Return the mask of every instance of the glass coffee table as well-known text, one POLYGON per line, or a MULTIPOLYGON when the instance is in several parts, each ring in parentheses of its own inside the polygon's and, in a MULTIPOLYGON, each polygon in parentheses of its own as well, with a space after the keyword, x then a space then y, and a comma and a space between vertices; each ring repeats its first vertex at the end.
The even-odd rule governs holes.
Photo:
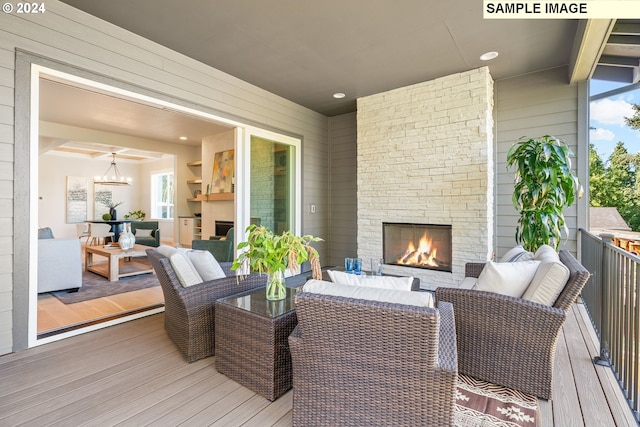
POLYGON ((287 297, 279 301, 267 301, 265 288, 260 288, 218 300, 215 304, 215 368, 221 373, 269 400, 274 401, 292 387, 291 360, 289 349, 288 338, 297 324, 294 299, 296 288, 287 288, 287 297))

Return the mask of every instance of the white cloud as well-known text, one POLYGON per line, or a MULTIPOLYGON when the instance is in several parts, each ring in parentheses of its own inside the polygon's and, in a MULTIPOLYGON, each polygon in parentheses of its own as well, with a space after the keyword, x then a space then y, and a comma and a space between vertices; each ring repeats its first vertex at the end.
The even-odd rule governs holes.
POLYGON ((596 129, 590 129, 590 141, 611 141, 614 139, 615 135, 613 132, 607 129, 602 128, 598 128, 596 129))
POLYGON ((633 116, 634 112, 631 104, 621 99, 616 100, 606 99, 592 102, 590 108, 590 112, 591 120, 598 122, 602 124, 619 125, 625 126, 624 118, 633 116))

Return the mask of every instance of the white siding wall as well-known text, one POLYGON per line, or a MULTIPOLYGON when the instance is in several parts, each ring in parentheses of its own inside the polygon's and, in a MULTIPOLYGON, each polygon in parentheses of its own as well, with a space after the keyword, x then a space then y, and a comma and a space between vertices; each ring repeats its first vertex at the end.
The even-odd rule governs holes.
MULTIPOLYGON (((26 332, 23 313, 15 317, 21 320, 16 333, 12 333, 14 314, 28 310, 23 298, 28 285, 24 279, 14 283, 14 230, 24 228, 25 207, 20 206, 13 224, 13 193, 28 192, 28 188, 14 188, 14 126, 24 127, 29 117, 14 117, 14 94, 14 87, 17 49, 62 63, 61 68, 68 66, 85 70, 85 76, 100 75, 119 81, 126 87, 136 87, 165 95, 171 99, 184 100, 185 105, 199 108, 272 129, 303 136, 304 203, 314 200, 327 200, 327 118, 226 74, 95 18, 57 1, 47 1, 47 13, 34 15, 0 14, 0 321, 0 355, 24 345, 26 332), (14 307, 13 292, 20 292, 19 307, 14 307)), ((326 214, 312 216, 305 210, 303 226, 306 233, 323 236, 327 234, 326 214)), ((26 277, 26 260, 17 260, 18 277, 26 277)), ((325 246, 321 244, 319 248, 322 253, 325 246)))
MULTIPOLYGON (((578 112, 578 85, 568 85, 567 67, 558 68, 495 82, 496 134, 496 173, 497 191, 496 246, 498 258, 515 245, 515 232, 518 218, 518 214, 512 204, 512 198, 514 171, 506 168, 506 156, 511 145, 521 137, 537 137, 545 135, 554 135, 566 141, 571 147, 574 153, 578 154, 578 130, 581 125, 578 112)), ((561 248, 565 248, 575 253, 576 249, 576 231, 578 224, 578 209, 584 209, 585 199, 565 211, 565 217, 570 230, 570 239, 562 244, 561 248)), ((574 163, 574 167, 584 169, 584 158, 574 163)), ((587 141, 580 141, 580 146, 584 145, 587 141)), ((583 170, 578 170, 579 175, 583 175, 583 170)))

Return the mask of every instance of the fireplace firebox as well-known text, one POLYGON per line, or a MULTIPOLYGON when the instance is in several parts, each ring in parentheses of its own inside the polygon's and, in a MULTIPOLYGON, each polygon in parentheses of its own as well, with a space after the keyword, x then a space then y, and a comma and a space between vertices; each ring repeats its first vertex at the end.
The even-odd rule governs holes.
POLYGON ((400 223, 383 223, 383 258, 385 264, 427 269, 449 272, 452 272, 452 238, 451 225, 400 223))

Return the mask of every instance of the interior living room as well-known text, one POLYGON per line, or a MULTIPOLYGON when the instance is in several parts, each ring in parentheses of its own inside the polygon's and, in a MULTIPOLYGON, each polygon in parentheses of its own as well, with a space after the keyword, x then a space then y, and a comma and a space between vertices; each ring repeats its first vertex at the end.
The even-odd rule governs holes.
MULTIPOLYGON (((86 177, 86 219, 96 221, 96 188, 92 180, 115 162, 133 185, 110 192, 119 216, 139 209, 148 212, 145 221, 158 221, 161 240, 181 246, 181 217, 194 220, 185 224, 192 237, 215 236, 215 220, 233 221, 236 231, 257 222, 323 238, 315 244, 323 266, 341 265, 346 257, 385 258, 385 242, 398 224, 412 224, 442 233, 444 258, 433 268, 385 262, 384 273, 419 278, 422 293, 456 291, 467 275, 467 265, 501 258, 515 246, 514 230, 519 214, 512 205, 513 171, 507 168, 506 154, 518 137, 550 134, 562 138, 575 154, 574 171, 586 188, 589 180, 589 81, 598 78, 633 86, 638 75, 637 21, 617 19, 484 19, 481 1, 325 2, 314 4, 235 2, 186 6, 177 2, 142 0, 121 8, 99 1, 52 0, 27 15, 7 9, 0 16, 0 214, 0 355, 0 369, 6 372, 3 423, 80 423, 292 425, 295 387, 273 402, 214 369, 216 356, 188 363, 168 336, 162 307, 56 336, 38 337, 38 229, 51 226, 57 238, 78 239, 75 223, 68 221, 68 183, 86 177), (273 169, 282 152, 287 152, 285 220, 259 210, 265 204, 275 207, 276 196, 251 187, 267 164, 273 169), (152 215, 147 179, 155 171, 171 171, 175 177, 173 222, 152 215), (76 95, 106 97, 153 109, 160 119, 145 123, 123 105, 106 114, 97 101, 78 105, 67 101, 76 95), (179 116, 219 128, 190 140, 184 128, 171 133, 163 126, 179 116), (233 174, 213 175, 218 153, 234 154, 233 174), (47 84, 65 92, 48 98, 47 84)), ((554 398, 533 400, 543 425, 635 425, 634 411, 610 368, 595 364, 607 325, 591 321, 588 304, 572 304, 564 313, 555 355, 554 398)), ((592 267, 588 237, 589 193, 565 211, 569 233, 561 248, 582 263, 577 271, 601 279, 602 255, 592 267)), ((610 294, 590 281, 583 294, 584 300, 610 294)), ((244 240, 244 233, 235 232, 234 245, 244 240)))

